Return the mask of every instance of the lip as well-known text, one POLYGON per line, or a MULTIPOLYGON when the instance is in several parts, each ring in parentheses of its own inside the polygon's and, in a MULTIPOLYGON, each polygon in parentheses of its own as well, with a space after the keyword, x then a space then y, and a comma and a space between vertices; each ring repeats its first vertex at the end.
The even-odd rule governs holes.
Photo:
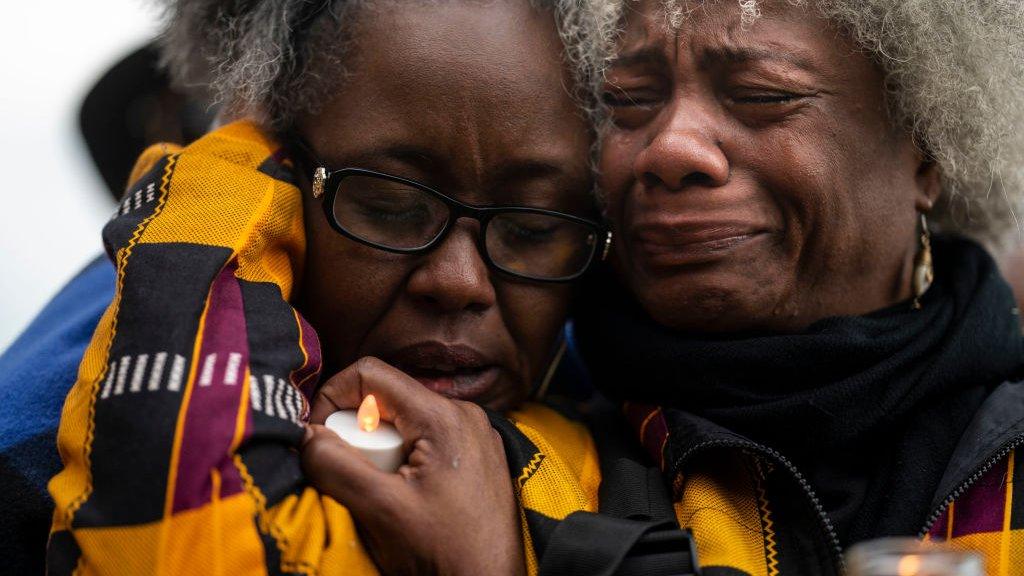
POLYGON ((428 388, 449 398, 472 401, 487 395, 496 385, 501 371, 497 363, 486 354, 470 346, 462 344, 452 344, 434 341, 428 341, 405 346, 387 354, 382 355, 382 359, 408 374, 428 388))
POLYGON ((631 227, 628 236, 632 254, 649 268, 675 267, 704 264, 722 259, 735 249, 767 235, 769 231, 762 227, 744 223, 721 221, 676 220, 639 223, 631 227))

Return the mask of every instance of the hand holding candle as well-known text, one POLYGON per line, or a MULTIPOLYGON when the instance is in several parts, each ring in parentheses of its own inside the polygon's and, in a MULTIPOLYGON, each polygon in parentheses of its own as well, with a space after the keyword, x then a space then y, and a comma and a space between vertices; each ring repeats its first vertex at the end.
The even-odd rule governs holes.
POLYGON ((525 574, 524 550, 518 511, 502 443, 482 409, 472 404, 448 399, 428 389, 403 372, 377 359, 362 359, 323 383, 313 403, 310 424, 302 449, 303 470, 313 487, 346 507, 357 524, 363 541, 382 573, 501 574, 525 574), (346 436, 353 438, 375 438, 387 424, 383 422, 372 433, 360 429, 360 425, 371 429, 377 417, 391 422, 404 441, 399 447, 408 458, 395 474, 377 469, 366 445, 343 441, 325 425, 340 411, 347 413, 346 436))
POLYGON ((327 417, 324 425, 363 454, 380 470, 391 473, 396 472, 404 460, 403 441, 396 428, 389 423, 380 421, 380 414, 374 394, 368 394, 360 405, 358 411, 348 410, 337 411, 327 417))

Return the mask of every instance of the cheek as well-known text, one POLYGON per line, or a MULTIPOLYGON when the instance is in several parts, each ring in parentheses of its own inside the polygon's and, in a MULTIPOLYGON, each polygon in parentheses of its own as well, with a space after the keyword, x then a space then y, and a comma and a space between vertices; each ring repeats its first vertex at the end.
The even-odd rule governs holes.
POLYGON ((636 155, 639 151, 635 145, 636 137, 611 128, 603 140, 599 162, 599 187, 605 197, 607 212, 613 220, 618 218, 621 214, 625 196, 633 181, 633 166, 636 155))
POLYGON ((854 122, 844 125, 829 118, 813 116, 806 122, 759 139, 763 153, 746 154, 746 163, 778 209, 784 231, 778 249, 779 258, 787 263, 777 267, 778 279, 808 291, 824 282, 834 286, 851 285, 890 271, 888 251, 893 243, 891 231, 899 228, 897 222, 905 218, 900 202, 892 196, 905 187, 892 167, 894 150, 879 146, 880 135, 866 132, 854 122))
POLYGON ((517 347, 524 374, 528 382, 534 382, 545 368, 555 341, 566 318, 571 294, 571 287, 563 285, 533 285, 525 284, 509 284, 498 287, 498 298, 505 324, 517 347))
POLYGON ((770 134, 754 135, 743 140, 747 146, 742 153, 743 159, 734 163, 736 176, 751 178, 763 197, 765 209, 773 213, 771 217, 782 232, 783 246, 796 257, 812 235, 835 233, 846 226, 844 215, 849 213, 843 205, 849 205, 852 199, 846 184, 847 180, 841 172, 839 144, 834 133, 820 126, 806 126, 801 129, 780 130, 770 134))
POLYGON ((338 369, 357 359, 360 345, 376 323, 387 311, 393 303, 405 277, 405 268, 380 256, 380 252, 344 239, 327 226, 307 225, 307 257, 300 298, 300 310, 318 333, 322 342, 324 357, 338 369))

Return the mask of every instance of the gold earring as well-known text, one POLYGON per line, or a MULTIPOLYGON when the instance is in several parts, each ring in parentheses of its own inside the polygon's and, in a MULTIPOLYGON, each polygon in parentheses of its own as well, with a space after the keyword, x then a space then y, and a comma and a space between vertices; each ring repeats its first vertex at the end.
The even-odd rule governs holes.
POLYGON ((326 168, 320 166, 315 169, 312 184, 312 192, 314 199, 318 199, 323 195, 325 183, 327 177, 326 168))
POLYGON ((921 309, 920 299, 928 289, 934 280, 934 273, 930 242, 930 233, 925 215, 921 213, 920 218, 921 231, 920 238, 921 248, 915 258, 915 263, 912 281, 912 286, 914 294, 913 309, 921 309))

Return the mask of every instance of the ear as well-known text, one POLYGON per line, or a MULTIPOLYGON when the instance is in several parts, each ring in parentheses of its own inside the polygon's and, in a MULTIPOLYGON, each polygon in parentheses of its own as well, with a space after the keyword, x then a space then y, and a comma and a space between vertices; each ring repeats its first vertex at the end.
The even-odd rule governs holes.
POLYGON ((919 213, 927 213, 932 209, 941 192, 941 177, 939 165, 927 152, 917 149, 916 154, 917 169, 915 177, 916 188, 915 197, 915 206, 919 213))

